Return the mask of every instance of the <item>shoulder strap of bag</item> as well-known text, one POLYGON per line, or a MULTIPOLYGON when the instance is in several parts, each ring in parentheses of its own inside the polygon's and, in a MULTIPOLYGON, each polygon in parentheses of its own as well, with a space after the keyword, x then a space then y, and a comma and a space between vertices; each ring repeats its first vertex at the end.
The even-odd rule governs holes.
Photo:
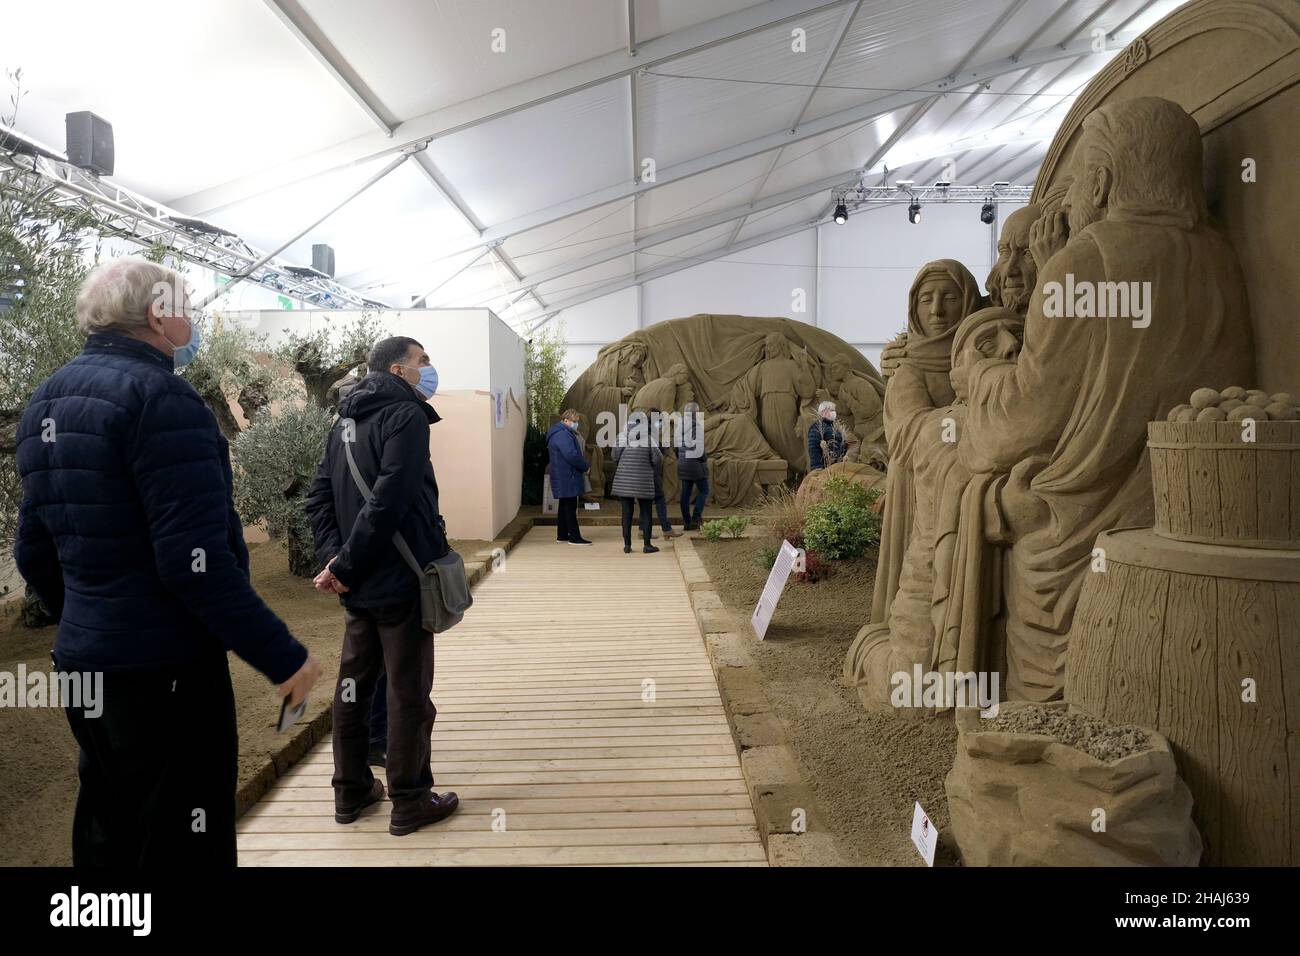
MULTIPOLYGON (((342 442, 351 474, 364 499, 368 499, 370 495, 370 489, 363 478, 355 461, 351 447, 352 441, 343 440, 342 442)), ((423 575, 423 571, 400 532, 394 532, 392 539, 393 543, 406 562, 418 576, 423 575)))

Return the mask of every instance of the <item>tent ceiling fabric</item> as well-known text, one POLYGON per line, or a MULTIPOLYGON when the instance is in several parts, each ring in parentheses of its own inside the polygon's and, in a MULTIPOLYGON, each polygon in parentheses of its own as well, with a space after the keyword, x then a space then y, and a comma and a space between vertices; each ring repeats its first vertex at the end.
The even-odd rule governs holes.
MULTIPOLYGON (((806 138, 797 129, 811 120, 880 100, 899 90, 930 90, 954 72, 1087 37, 1092 28, 1140 30, 1180 5, 1180 0, 634 0, 636 45, 700 37, 704 47, 481 122, 431 141, 423 158, 407 162, 284 253, 289 262, 309 262, 312 241, 335 246, 341 281, 398 306, 434 289, 429 305, 487 305, 511 321, 541 315, 547 304, 683 259, 715 255, 757 236, 815 221, 827 213, 832 189, 818 182, 882 162, 901 177, 936 177, 950 157, 963 184, 1012 178, 1028 184, 1074 94, 1115 52, 1066 58, 1004 73, 982 87, 953 88, 936 98, 806 138), (795 127, 788 144, 610 202, 577 202, 601 189, 631 186, 645 158, 660 170, 795 127), (478 233, 569 201, 592 207, 506 237, 499 249, 483 251, 478 233), (679 234, 698 219, 699 231, 627 247, 665 229, 679 234), (783 202, 744 214, 767 197, 783 202), (723 38, 745 16, 743 35, 723 38)), ((119 183, 163 202, 201 195, 313 153, 324 155, 377 134, 376 120, 392 126, 515 86, 628 50, 627 4, 610 0, 376 0, 363 4, 347 0, 133 0, 128 12, 93 0, 64 0, 57 15, 76 30, 50 30, 49 6, 17 5, 6 13, 0 64, 24 72, 18 129, 61 149, 64 112, 89 108, 114 124, 119 183), (148 36, 156 28, 164 67, 146 71, 148 36), (495 29, 504 31, 505 52, 492 52, 495 29), (310 25, 301 37, 286 21, 310 25)), ((204 216, 264 248, 278 245, 390 160, 381 157, 235 198, 204 216)))

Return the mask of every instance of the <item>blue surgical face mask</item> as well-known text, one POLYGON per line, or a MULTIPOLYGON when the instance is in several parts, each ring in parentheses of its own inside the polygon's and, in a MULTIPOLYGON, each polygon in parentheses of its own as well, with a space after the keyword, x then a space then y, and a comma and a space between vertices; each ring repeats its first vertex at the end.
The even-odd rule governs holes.
MULTIPOLYGON (((414 387, 426 399, 431 397, 436 393, 439 381, 438 373, 435 367, 430 365, 418 367, 419 382, 414 387)), ((413 368, 410 366, 401 366, 405 368, 413 368)))
POLYGON ((173 348, 174 368, 178 370, 192 362, 199 350, 201 343, 201 336, 198 326, 195 322, 189 321, 190 337, 185 345, 173 348))

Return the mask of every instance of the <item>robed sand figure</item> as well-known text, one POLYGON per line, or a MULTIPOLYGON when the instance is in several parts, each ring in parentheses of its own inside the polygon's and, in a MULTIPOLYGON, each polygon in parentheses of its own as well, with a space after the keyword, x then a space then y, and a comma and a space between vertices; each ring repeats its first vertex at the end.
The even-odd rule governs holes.
POLYGON ((1084 120, 1072 160, 1071 183, 1058 215, 1036 222, 1031 240, 1036 261, 1043 263, 1026 322, 1024 347, 1017 364, 978 361, 969 373, 969 417, 958 447, 964 464, 1009 473, 1027 459, 1042 463, 1025 480, 1023 494, 1005 494, 1000 506, 1008 525, 1018 529, 1010 553, 1007 587, 1007 697, 1048 701, 1062 697, 1067 636, 1098 532, 1153 523, 1150 467, 1146 451, 1147 426, 1200 386, 1217 388, 1253 380, 1253 349, 1246 293, 1235 253, 1226 239, 1209 226, 1202 183, 1202 143, 1197 123, 1180 106, 1160 98, 1142 98, 1101 106, 1084 120), (1050 296, 1067 285, 1100 293, 1119 288, 1102 283, 1129 283, 1134 295, 1149 295, 1149 325, 1128 317, 1076 318, 1053 314, 1050 296))
POLYGON ((740 379, 733 391, 732 406, 739 411, 748 411, 754 415, 764 439, 793 470, 803 470, 806 453, 803 437, 797 431, 801 404, 814 396, 816 385, 805 356, 794 357, 790 342, 781 332, 771 332, 764 338, 762 359, 740 379))

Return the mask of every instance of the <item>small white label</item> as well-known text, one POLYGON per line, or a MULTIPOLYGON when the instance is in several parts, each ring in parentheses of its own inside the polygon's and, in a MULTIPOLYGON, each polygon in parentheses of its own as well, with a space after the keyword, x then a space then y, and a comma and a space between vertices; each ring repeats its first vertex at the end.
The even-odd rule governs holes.
POLYGON ((917 801, 914 806, 914 813, 911 831, 911 839, 928 866, 933 867, 936 847, 939 833, 917 801))
POLYGON ((803 549, 796 549, 787 541, 783 541, 781 549, 776 558, 766 584, 751 618, 751 624, 758 639, 763 640, 789 576, 797 561, 801 562, 804 555, 803 549))
POLYGON ((584 509, 589 511, 594 510, 600 510, 600 504, 596 502, 584 502, 583 505, 584 509))

